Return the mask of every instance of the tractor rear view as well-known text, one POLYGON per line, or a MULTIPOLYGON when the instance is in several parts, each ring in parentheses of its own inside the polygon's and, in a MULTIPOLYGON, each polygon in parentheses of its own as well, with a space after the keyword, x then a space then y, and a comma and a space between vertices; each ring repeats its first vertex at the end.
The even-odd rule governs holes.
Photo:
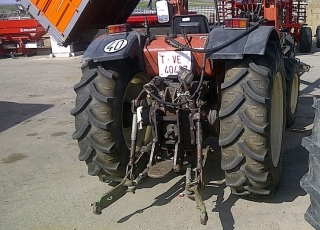
POLYGON ((295 57, 295 41, 290 32, 283 27, 283 17, 290 11, 283 8, 283 1, 269 1, 265 0, 249 1, 227 1, 215 2, 217 19, 215 25, 209 25, 206 17, 196 14, 188 15, 188 0, 156 1, 158 23, 171 24, 171 27, 156 25, 166 31, 165 35, 153 33, 146 18, 142 29, 133 29, 125 22, 139 1, 82 1, 77 5, 72 1, 32 1, 22 0, 22 4, 34 14, 61 44, 67 45, 72 41, 81 41, 85 36, 85 29, 95 28, 103 23, 108 24, 107 33, 94 40, 88 47, 84 55, 82 68, 83 76, 74 88, 77 95, 75 108, 70 112, 75 118, 75 131, 72 137, 78 141, 80 149, 79 160, 86 162, 89 174, 95 176, 105 182, 120 182, 117 186, 102 196, 93 206, 96 215, 128 192, 134 192, 139 183, 146 177, 159 178, 164 177, 174 170, 177 174, 186 173, 185 194, 195 200, 200 211, 200 222, 206 225, 207 217, 206 207, 199 192, 205 187, 203 173, 211 147, 204 140, 212 136, 218 137, 221 148, 221 167, 225 172, 225 181, 234 194, 252 197, 271 197, 281 177, 283 154, 283 144, 285 127, 291 125, 295 121, 299 91, 300 66, 295 57), (61 11, 60 17, 52 16, 54 23, 50 22, 50 13, 61 11), (107 12, 116 11, 112 18, 107 12), (62 17, 64 12, 68 12, 68 17, 62 17), (72 14, 71 9, 76 9, 72 14))

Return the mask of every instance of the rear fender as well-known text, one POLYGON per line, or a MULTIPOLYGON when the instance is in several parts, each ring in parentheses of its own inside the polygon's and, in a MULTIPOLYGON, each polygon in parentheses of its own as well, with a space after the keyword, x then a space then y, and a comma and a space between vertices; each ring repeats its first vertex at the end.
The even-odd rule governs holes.
POLYGON ((115 35, 109 35, 105 34, 100 36, 93 41, 88 47, 85 52, 83 56, 82 61, 87 61, 91 60, 94 62, 102 62, 114 60, 122 60, 129 57, 132 58, 136 56, 138 57, 140 70, 145 72, 145 66, 143 56, 143 48, 145 41, 145 36, 136 31, 132 31, 128 33, 119 34, 115 35))
MULTIPOLYGON (((213 53, 208 56, 209 59, 242 59, 245 54, 251 54, 264 55, 265 51, 268 40, 274 40, 279 41, 279 37, 274 27, 270 26, 260 26, 249 34, 241 38, 235 42, 217 52, 213 53)), ((244 32, 244 30, 223 29, 222 26, 218 28, 214 28, 210 33, 209 42, 206 48, 211 49, 217 47, 226 43, 235 37, 244 32)))

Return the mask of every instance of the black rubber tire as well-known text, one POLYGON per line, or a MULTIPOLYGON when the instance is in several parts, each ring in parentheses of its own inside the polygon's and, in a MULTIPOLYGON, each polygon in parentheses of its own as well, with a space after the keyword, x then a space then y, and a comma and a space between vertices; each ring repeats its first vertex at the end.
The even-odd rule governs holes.
POLYGON ((300 32, 300 39, 299 48, 299 52, 304 53, 309 53, 311 51, 312 45, 312 29, 309 27, 301 27, 300 32))
POLYGON ((300 75, 299 68, 298 64, 296 60, 292 58, 284 58, 284 63, 286 75, 286 126, 287 128, 291 126, 294 122, 295 121, 298 108, 299 91, 300 81, 300 75))
POLYGON ((320 48, 320 26, 317 26, 316 33, 316 47, 319 48, 320 48))
POLYGON ((313 107, 315 110, 315 117, 313 125, 312 134, 311 136, 302 138, 302 145, 308 150, 309 154, 309 169, 307 173, 303 176, 300 182, 301 187, 310 195, 310 199, 311 203, 306 213, 305 214, 305 218, 315 229, 320 230, 320 179, 319 181, 320 175, 320 153, 319 155, 320 149, 320 99, 318 99, 314 102, 313 107))
POLYGON ((225 173, 226 185, 230 187, 233 194, 242 195, 247 195, 253 197, 271 197, 281 177, 283 154, 283 137, 285 126, 285 86, 283 62, 281 56, 280 45, 276 42, 268 42, 265 54, 263 56, 255 55, 251 55, 242 60, 231 60, 226 62, 226 71, 225 80, 222 86, 222 97, 221 108, 219 113, 220 119, 220 131, 219 144, 221 148, 222 157, 221 166, 225 173))
POLYGON ((88 174, 94 176, 98 176, 101 181, 109 182, 112 181, 118 182, 123 178, 129 158, 129 147, 130 141, 125 135, 125 130, 130 129, 132 124, 131 100, 137 97, 142 89, 143 84, 147 83, 148 79, 146 75, 133 68, 136 66, 131 59, 99 63, 94 63, 91 61, 81 66, 83 75, 79 83, 73 87, 77 95, 75 107, 71 112, 75 119, 75 125, 76 129, 73 135, 73 139, 77 139, 80 148, 79 161, 85 161, 88 167, 88 174), (134 82, 132 82, 138 74, 140 77, 134 82))

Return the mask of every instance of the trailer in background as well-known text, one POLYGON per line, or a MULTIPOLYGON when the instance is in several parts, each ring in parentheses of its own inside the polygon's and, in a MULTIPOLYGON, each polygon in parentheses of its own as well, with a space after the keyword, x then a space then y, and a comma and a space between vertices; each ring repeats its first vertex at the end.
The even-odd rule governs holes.
POLYGON ((11 17, 5 17, 4 13, 0 19, 0 56, 7 55, 15 56, 16 55, 29 55, 36 54, 37 44, 41 37, 46 34, 45 29, 38 23, 36 19, 29 17, 24 17, 18 16, 14 17, 10 16, 11 17))

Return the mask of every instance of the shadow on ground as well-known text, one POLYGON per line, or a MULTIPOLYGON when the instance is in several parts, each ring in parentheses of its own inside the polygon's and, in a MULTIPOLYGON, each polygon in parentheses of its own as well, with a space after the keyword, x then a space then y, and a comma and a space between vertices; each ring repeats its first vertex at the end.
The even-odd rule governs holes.
POLYGON ((24 104, 13 102, 4 101, 0 101, 0 132, 2 132, 38 114, 54 106, 55 105, 49 104, 30 104, 24 103, 24 104))
POLYGON ((310 83, 310 82, 304 80, 300 80, 302 84, 303 83, 305 85, 306 85, 308 86, 304 89, 300 91, 301 96, 302 95, 304 94, 306 95, 311 93, 315 91, 315 90, 320 88, 320 78, 318 79, 314 82, 310 83))

